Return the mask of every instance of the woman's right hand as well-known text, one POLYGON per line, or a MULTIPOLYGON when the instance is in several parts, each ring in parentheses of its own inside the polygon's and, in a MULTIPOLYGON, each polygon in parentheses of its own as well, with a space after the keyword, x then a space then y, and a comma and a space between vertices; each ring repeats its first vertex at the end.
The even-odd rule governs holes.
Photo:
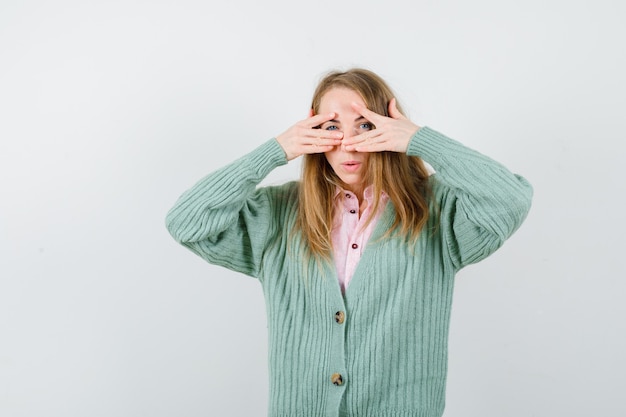
POLYGON ((336 146, 341 145, 341 141, 343 136, 343 132, 325 130, 316 128, 325 122, 334 119, 336 115, 332 113, 318 115, 314 115, 311 109, 308 118, 297 123, 275 138, 286 153, 287 160, 292 160, 303 154, 322 153, 330 151, 336 146))

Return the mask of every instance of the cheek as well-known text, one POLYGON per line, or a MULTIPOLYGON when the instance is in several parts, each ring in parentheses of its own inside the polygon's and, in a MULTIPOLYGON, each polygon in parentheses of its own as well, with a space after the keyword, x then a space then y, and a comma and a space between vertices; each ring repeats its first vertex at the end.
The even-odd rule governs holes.
POLYGON ((334 165, 333 164, 336 159, 336 153, 335 151, 331 151, 329 152, 325 152, 324 155, 326 159, 326 160, 330 165, 334 165))
POLYGON ((325 157, 328 163, 328 164, 333 171, 333 172, 337 173, 340 169, 340 164, 341 162, 339 157, 335 154, 330 154, 325 157))
POLYGON ((332 156, 328 154, 330 153, 325 153, 324 155, 327 163, 328 163, 332 168, 333 164, 332 156))

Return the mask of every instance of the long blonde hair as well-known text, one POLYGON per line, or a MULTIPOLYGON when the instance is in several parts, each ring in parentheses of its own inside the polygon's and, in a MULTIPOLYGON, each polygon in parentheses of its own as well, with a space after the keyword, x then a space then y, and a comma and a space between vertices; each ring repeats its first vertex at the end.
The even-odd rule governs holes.
MULTIPOLYGON (((386 192, 395 209, 394 223, 385 236, 397 230, 411 242, 415 242, 427 221, 429 216, 428 201, 430 190, 428 183, 428 173, 421 158, 400 153, 384 151, 371 153, 368 159, 368 164, 364 180, 365 184, 373 186, 375 201, 370 217, 366 220, 366 224, 371 221, 379 206, 382 192, 386 192)), ((331 234, 333 223, 334 198, 337 187, 345 188, 345 185, 335 173, 323 153, 304 155, 301 182, 299 189, 299 201, 297 225, 296 229, 302 233, 310 255, 319 260, 330 260, 332 252, 331 234)), ((343 72, 334 71, 328 74, 320 81, 313 96, 312 107, 314 113, 318 114, 322 97, 333 88, 347 88, 356 92, 361 96, 367 108, 379 114, 388 116, 388 104, 394 96, 392 91, 381 77, 368 70, 356 68, 343 72)), ((402 109, 398 106, 399 111, 403 114, 402 109)))

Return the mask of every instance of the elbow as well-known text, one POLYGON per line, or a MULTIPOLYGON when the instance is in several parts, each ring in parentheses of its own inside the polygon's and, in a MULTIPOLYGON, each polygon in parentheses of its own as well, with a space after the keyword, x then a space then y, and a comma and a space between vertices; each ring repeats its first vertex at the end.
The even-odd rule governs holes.
POLYGON ((516 193, 511 194, 506 204, 507 208, 506 213, 503 213, 502 217, 507 219, 507 221, 503 222, 504 227, 497 233, 500 245, 518 230, 527 217, 532 205, 533 190, 532 185, 524 178, 517 175, 519 187, 516 193))
POLYGON ((517 201, 519 223, 518 226, 525 220, 529 212, 532 205, 532 200, 534 191, 532 185, 524 178, 520 176, 517 176, 521 189, 517 201))
POLYGON ((185 243, 184 233, 184 228, 183 228, 179 219, 175 214, 173 209, 166 214, 165 220, 165 226, 171 236, 179 243, 185 243))

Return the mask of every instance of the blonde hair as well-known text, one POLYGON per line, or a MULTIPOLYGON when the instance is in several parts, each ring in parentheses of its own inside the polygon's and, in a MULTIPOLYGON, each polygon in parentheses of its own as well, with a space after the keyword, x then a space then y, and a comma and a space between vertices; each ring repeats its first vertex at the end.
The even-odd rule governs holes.
MULTIPOLYGON (((421 158, 400 153, 384 151, 371 153, 368 159, 368 164, 364 180, 366 185, 372 185, 375 201, 370 217, 366 221, 367 225, 378 210, 383 190, 387 194, 395 209, 396 215, 392 226, 384 236, 389 236, 393 231, 398 231, 410 241, 415 242, 427 221, 429 216, 428 201, 430 190, 428 183, 428 173, 421 158)), ((345 188, 345 185, 335 173, 323 153, 305 155, 303 160, 298 209, 297 230, 301 232, 310 255, 319 260, 330 260, 332 252, 331 234, 333 223, 334 198, 337 187, 345 188)), ((312 107, 314 113, 318 114, 322 97, 330 90, 336 88, 346 88, 354 91, 361 96, 367 108, 378 114, 388 116, 388 105, 394 94, 382 78, 368 70, 356 68, 343 72, 334 71, 328 74, 320 81, 313 96, 312 107)), ((399 111, 403 114, 402 109, 398 106, 399 111)))

